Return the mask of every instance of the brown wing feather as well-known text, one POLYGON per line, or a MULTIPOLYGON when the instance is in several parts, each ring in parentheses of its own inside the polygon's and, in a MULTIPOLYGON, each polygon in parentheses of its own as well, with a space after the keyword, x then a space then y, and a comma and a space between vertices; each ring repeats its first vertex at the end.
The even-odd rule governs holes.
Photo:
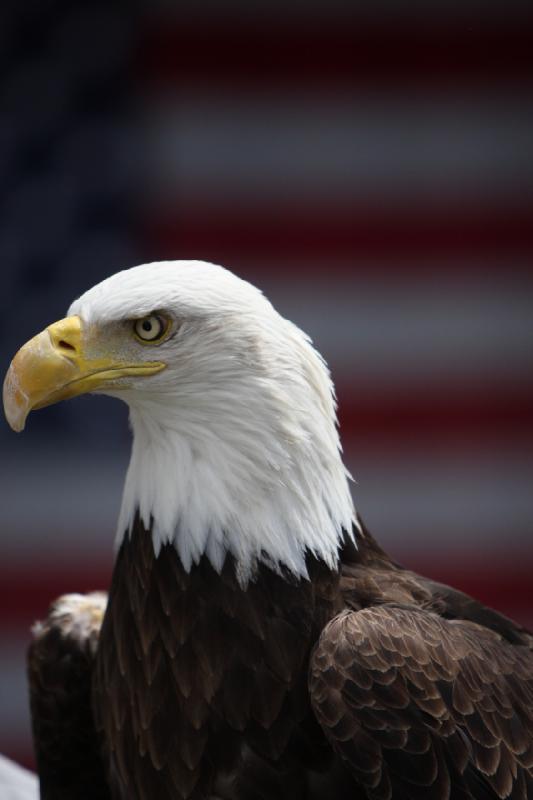
POLYGON ((384 605, 359 611, 344 611, 326 626, 311 658, 310 689, 314 711, 332 747, 347 763, 367 797, 376 800, 407 798, 438 800, 446 798, 516 798, 522 800, 533 797, 533 652, 525 645, 510 645, 497 633, 468 621, 443 619, 431 611, 392 605, 384 605))
POLYGON ((45 620, 36 624, 33 630, 34 638, 28 653, 28 670, 33 734, 42 800, 107 800, 111 797, 101 756, 101 745, 94 726, 91 704, 92 670, 106 598, 104 594, 94 593, 87 595, 68 595, 61 597, 53 603, 45 620))

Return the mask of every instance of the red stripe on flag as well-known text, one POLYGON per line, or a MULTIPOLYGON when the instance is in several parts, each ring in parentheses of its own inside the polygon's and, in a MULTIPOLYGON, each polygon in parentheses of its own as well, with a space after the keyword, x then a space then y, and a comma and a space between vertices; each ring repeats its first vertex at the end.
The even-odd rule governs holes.
MULTIPOLYGON (((366 258, 387 258, 394 272, 405 274, 403 259, 417 259, 425 271, 429 259, 463 256, 492 259, 499 257, 529 258, 533 257, 533 204, 529 202, 479 205, 461 203, 457 198, 452 202, 428 202, 419 206, 384 204, 380 206, 326 203, 322 206, 309 206, 302 197, 302 203, 270 203, 262 207, 256 204, 198 203, 188 198, 165 204, 165 209, 176 209, 170 214, 164 209, 147 211, 145 232, 154 258, 198 258, 239 266, 247 262, 271 260, 271 270, 274 274, 278 263, 286 277, 286 258, 310 262, 304 269, 307 276, 321 258, 329 266, 337 259, 346 261, 345 271, 357 273, 357 261, 366 258)), ((490 269, 490 264, 482 264, 483 270, 490 269)), ((360 266, 368 273, 368 263, 360 266)), ((531 271, 531 262, 525 267, 531 271)))
MULTIPOLYGON (((494 552, 488 561, 486 554, 478 550, 450 552, 448 561, 440 559, 433 561, 421 557, 419 549, 407 566, 415 572, 460 590, 526 626, 531 625, 533 618, 533 595, 531 579, 533 560, 530 552, 501 552, 500 557, 494 552)), ((467 542, 471 538, 466 531, 463 541, 467 542)), ((445 541, 447 535, 443 530, 440 541, 445 541)), ((506 532, 502 531, 502 541, 506 532)), ((529 536, 523 539, 528 542, 529 536)))
POLYGON ((409 387, 396 387, 389 392, 358 384, 354 377, 354 383, 338 383, 337 390, 341 439, 376 452, 388 453, 401 447, 407 440, 413 445, 425 442, 431 444, 432 452, 452 448, 456 453, 475 448, 476 455, 481 447, 491 448, 510 441, 516 449, 532 448, 533 442, 533 384, 511 384, 492 381, 469 387, 462 383, 457 387, 436 385, 421 392, 409 387))
MULTIPOLYGON (((52 566, 48 564, 31 564, 27 566, 11 566, 8 570, 0 569, 0 626, 12 630, 16 628, 27 632, 29 642, 29 629, 34 622, 46 615, 50 603, 62 594, 73 593, 83 593, 98 590, 107 590, 110 583, 112 565, 106 561, 85 563, 76 563, 76 554, 72 553, 68 566, 52 566)), ((44 540, 47 532, 43 532, 44 540)))
POLYGON ((135 63, 136 72, 153 86, 172 85, 190 88, 230 86, 232 90, 244 87, 310 86, 330 88, 392 86, 440 87, 469 88, 474 84, 491 87, 510 81, 521 85, 533 83, 533 16, 516 22, 505 16, 487 21, 477 15, 475 19, 446 22, 436 16, 431 20, 411 19, 392 22, 329 17, 314 22, 300 18, 292 22, 281 16, 273 20, 252 18, 211 20, 161 19, 148 28, 140 43, 135 63))

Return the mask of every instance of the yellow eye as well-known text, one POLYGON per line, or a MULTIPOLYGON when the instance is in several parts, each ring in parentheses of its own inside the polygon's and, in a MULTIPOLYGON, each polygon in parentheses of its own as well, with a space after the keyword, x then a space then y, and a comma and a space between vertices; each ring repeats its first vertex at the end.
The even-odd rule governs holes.
POLYGON ((144 342, 155 342, 163 338, 168 329, 168 321, 158 314, 151 314, 143 318, 134 321, 133 326, 134 332, 137 338, 144 342))

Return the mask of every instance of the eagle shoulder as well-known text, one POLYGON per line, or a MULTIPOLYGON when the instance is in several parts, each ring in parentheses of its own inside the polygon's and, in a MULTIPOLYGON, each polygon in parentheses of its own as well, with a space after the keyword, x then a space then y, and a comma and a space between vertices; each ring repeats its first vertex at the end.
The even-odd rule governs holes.
POLYGON ((312 655, 310 667, 310 693, 313 709, 332 747, 344 760, 367 797, 376 800, 395 798, 522 798, 533 797, 533 654, 526 645, 511 645, 498 633, 467 620, 446 620, 431 610, 398 604, 385 604, 356 611, 344 610, 325 627, 312 655))
POLYGON ((107 599, 104 593, 95 592, 86 595, 76 594, 64 595, 51 604, 46 618, 33 626, 33 639, 29 647, 27 660, 33 735, 42 798, 60 800, 70 798, 108 800, 111 796, 101 755, 101 743, 94 724, 92 708, 92 681, 94 660, 107 599))

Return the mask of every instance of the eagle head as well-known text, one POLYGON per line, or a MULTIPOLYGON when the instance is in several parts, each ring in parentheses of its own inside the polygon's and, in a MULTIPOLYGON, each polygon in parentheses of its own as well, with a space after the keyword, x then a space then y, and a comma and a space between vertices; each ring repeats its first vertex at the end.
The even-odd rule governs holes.
POLYGON ((14 431, 22 431, 28 412, 87 392, 108 394, 128 403, 133 441, 117 532, 119 542, 131 531, 136 514, 151 532, 156 553, 166 544, 173 544, 187 570, 205 554, 219 572, 229 551, 234 557, 243 582, 249 580, 259 562, 306 577, 306 553, 313 553, 334 568, 343 536, 351 532, 354 513, 337 431, 334 391, 328 369, 306 335, 278 313, 258 289, 222 267, 199 261, 175 261, 147 264, 119 272, 88 290, 71 305, 66 318, 54 323, 23 346, 13 360, 4 381, 4 406, 7 419, 14 431))

